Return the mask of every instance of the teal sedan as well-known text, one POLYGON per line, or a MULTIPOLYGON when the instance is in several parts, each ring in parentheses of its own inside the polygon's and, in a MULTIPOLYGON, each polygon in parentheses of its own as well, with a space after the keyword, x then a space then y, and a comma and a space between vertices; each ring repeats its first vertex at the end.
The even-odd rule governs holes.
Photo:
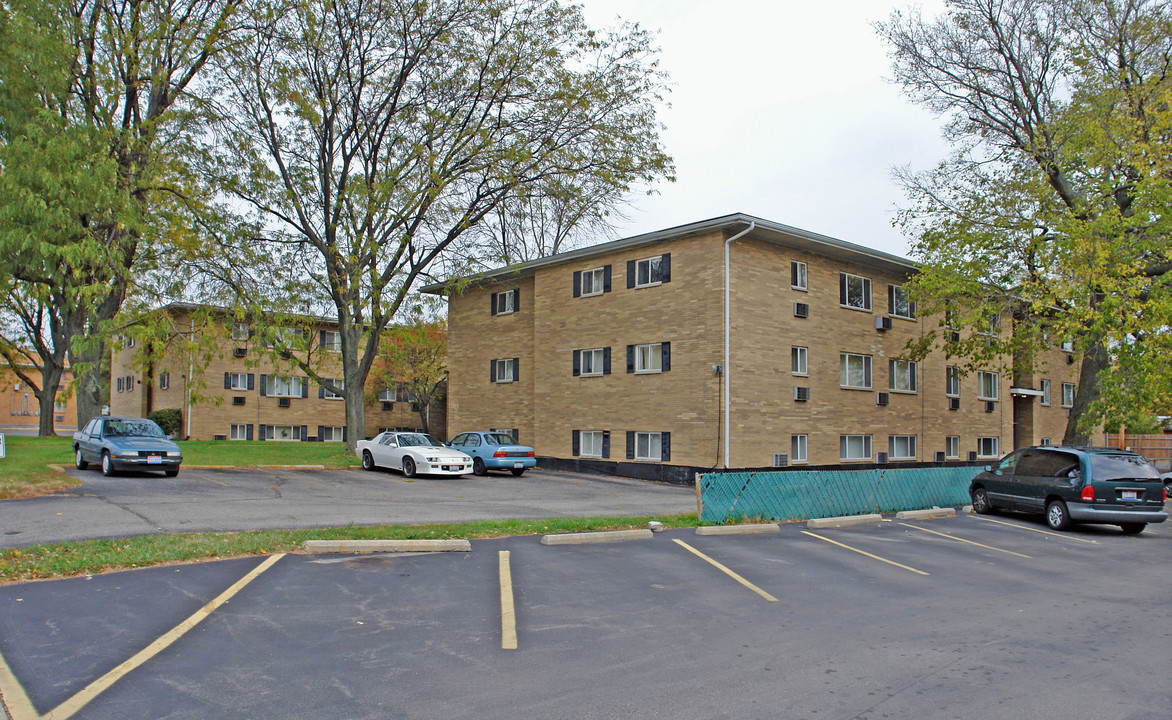
POLYGON ((526 468, 536 467, 535 448, 516 444, 510 434, 499 432, 465 432, 455 436, 447 443, 448 447, 457 449, 473 458, 473 472, 477 475, 485 475, 489 469, 509 470, 514 476, 521 476, 526 468))

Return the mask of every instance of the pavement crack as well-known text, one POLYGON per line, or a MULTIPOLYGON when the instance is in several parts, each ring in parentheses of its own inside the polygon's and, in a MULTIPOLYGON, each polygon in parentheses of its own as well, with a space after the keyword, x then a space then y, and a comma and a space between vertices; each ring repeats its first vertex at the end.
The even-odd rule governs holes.
POLYGON ((1001 643, 999 641, 991 641, 982 644, 966 652, 949 662, 939 666, 928 672, 912 678, 897 688, 888 693, 885 697, 852 716, 849 720, 861 720, 879 706, 913 688, 929 678, 933 677, 962 661, 993 645, 1001 643))

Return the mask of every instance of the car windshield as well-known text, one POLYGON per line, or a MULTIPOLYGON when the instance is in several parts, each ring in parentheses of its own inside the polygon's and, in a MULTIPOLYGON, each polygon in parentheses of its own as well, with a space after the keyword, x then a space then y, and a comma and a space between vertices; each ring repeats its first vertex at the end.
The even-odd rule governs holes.
POLYGON ((513 438, 509 435, 501 433, 491 433, 486 434, 487 442, 491 444, 506 445, 510 445, 514 444, 513 438))
POLYGON ((151 420, 141 419, 143 420, 111 420, 106 422, 105 433, 106 437, 121 436, 150 437, 166 437, 160 427, 151 420))
POLYGON ((420 433, 412 433, 408 434, 400 434, 398 437, 400 447, 421 446, 442 446, 442 443, 429 435, 420 433))
POLYGON ((1124 480, 1135 479, 1159 479, 1159 473, 1151 462, 1141 456, 1117 455, 1103 455, 1089 455, 1091 471, 1091 477, 1096 481, 1124 480))

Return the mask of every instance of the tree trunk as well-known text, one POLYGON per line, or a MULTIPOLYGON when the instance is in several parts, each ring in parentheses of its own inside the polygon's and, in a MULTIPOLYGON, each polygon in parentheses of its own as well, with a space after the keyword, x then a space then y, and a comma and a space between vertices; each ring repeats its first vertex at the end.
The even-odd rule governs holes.
POLYGON ((1099 373, 1108 367, 1110 360, 1106 348, 1101 341, 1096 341, 1085 352, 1081 363, 1077 389, 1073 405, 1070 409, 1068 421, 1063 439, 1063 445, 1080 446, 1089 446, 1094 432, 1092 428, 1079 429, 1079 421, 1089 410, 1091 405, 1099 399, 1100 393, 1098 379, 1099 373))
POLYGON ((60 364, 44 362, 41 369, 41 387, 33 392, 37 398, 39 410, 38 437, 52 437, 56 436, 54 411, 58 386, 63 373, 63 369, 60 364))
POLYGON ((100 342, 97 350, 70 351, 70 367, 88 366, 88 370, 79 374, 75 378, 77 423, 79 428, 83 427, 90 419, 101 414, 101 388, 102 362, 106 346, 106 342, 100 342))

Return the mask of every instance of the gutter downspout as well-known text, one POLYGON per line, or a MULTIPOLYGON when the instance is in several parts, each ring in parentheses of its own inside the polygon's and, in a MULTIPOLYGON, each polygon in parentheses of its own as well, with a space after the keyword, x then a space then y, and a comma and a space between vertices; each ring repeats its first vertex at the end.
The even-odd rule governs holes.
POLYGON ((755 229, 756 225, 755 221, 751 221, 746 229, 727 239, 724 244, 724 363, 723 367, 724 381, 724 438, 723 467, 727 470, 730 466, 729 460, 731 427, 730 406, 730 380, 729 376, 730 348, 730 244, 755 229))
MULTIPOLYGON (((186 406, 185 410, 186 420, 186 433, 185 440, 189 440, 191 435, 191 386, 194 369, 194 358, 189 356, 189 364, 186 387, 186 406)), ((191 333, 191 337, 194 337, 194 319, 190 320, 191 333)))

